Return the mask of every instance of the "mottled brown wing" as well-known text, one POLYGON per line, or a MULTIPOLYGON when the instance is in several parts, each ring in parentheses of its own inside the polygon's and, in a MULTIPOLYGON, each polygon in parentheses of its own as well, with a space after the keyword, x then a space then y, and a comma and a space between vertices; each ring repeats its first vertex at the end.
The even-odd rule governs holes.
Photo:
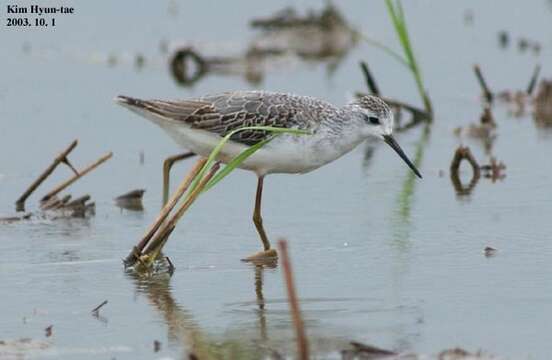
MULTIPOLYGON (((150 111, 169 118, 187 123, 193 128, 202 129, 223 136, 236 129, 247 126, 267 126, 291 128, 302 128, 297 108, 286 94, 266 94, 259 92, 234 92, 202 97, 196 100, 166 101, 154 100, 142 101, 142 106, 150 111)), ((254 144, 266 138, 271 134, 264 131, 252 130, 245 130, 232 135, 232 140, 248 145, 254 144)))
MULTIPOLYGON (((284 94, 280 94, 255 92, 236 92, 204 97, 200 100, 211 102, 212 107, 219 116, 217 120, 213 120, 208 116, 203 116, 195 121, 192 126, 218 133, 222 136, 235 129, 248 126, 267 126, 287 128, 303 128, 298 109, 290 97, 284 94)), ((231 139, 249 145, 253 144, 265 139, 270 133, 264 131, 250 130, 246 130, 235 134, 231 139)))

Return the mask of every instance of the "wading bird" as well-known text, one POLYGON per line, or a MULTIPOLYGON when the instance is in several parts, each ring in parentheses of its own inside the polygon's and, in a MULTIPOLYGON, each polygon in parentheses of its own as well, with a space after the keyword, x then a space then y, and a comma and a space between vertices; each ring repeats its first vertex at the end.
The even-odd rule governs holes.
MULTIPOLYGON (((312 97, 260 91, 235 91, 186 100, 171 101, 157 100, 143 100, 118 95, 117 102, 157 124, 179 145, 200 156, 207 157, 223 136, 236 129, 248 126, 269 126, 309 131, 309 135, 282 134, 261 148, 239 165, 243 169, 253 171, 258 178, 253 220, 264 247, 264 251, 254 256, 276 256, 276 252, 272 249, 264 228, 261 215, 261 203, 264 177, 272 173, 285 173, 296 174, 307 173, 335 160, 353 149, 367 138, 374 137, 382 140, 393 148, 420 179, 420 174, 392 136, 394 121, 392 111, 384 101, 374 96, 364 96, 341 107, 337 107, 329 103, 312 97)), ((255 130, 244 130, 233 135, 219 154, 218 160, 226 164, 248 147, 272 136, 270 132, 255 130)))

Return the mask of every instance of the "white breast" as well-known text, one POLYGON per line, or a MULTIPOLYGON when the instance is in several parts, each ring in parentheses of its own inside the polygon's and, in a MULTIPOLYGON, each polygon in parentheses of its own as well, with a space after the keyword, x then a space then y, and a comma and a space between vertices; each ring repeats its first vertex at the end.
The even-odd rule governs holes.
MULTIPOLYGON (((253 154, 241 164, 240 168, 253 171, 259 175, 263 175, 271 173, 305 173, 316 169, 321 166, 338 158, 356 146, 361 141, 352 141, 345 136, 341 138, 329 137, 322 130, 313 135, 294 135, 282 134, 253 154)), ((219 144, 221 137, 208 131, 191 128, 184 123, 157 117, 151 114, 140 113, 159 126, 180 146, 204 157, 209 156, 212 150, 219 144)), ((217 159, 227 164, 233 158, 241 153, 248 146, 230 141, 223 147, 217 159)))

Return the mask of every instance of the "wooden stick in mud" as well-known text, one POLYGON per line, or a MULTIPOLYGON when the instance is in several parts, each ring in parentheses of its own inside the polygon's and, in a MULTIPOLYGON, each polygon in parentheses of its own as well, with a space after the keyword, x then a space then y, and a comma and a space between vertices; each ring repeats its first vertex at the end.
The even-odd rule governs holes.
POLYGON ((492 104, 493 98, 493 94, 488 87, 486 82, 483 76, 480 68, 478 64, 476 64, 473 66, 475 74, 482 89, 485 97, 488 102, 492 104))
POLYGON ((296 332, 298 351, 298 358, 302 360, 309 360, 309 354, 308 343, 301 314, 293 280, 293 276, 290 262, 287 250, 287 242, 284 240, 278 240, 278 246, 281 258, 281 263, 283 268, 285 281, 288 295, 288 299, 296 332))
POLYGON ((380 93, 374 78, 373 77, 366 62, 362 61, 360 63, 361 69, 364 75, 368 88, 371 92, 373 94, 380 97, 380 93))
POLYGON ((111 151, 91 164, 79 173, 74 175, 74 176, 60 184, 42 198, 40 202, 44 202, 48 200, 59 193, 79 179, 85 175, 93 170, 104 162, 111 158, 113 154, 111 151))
POLYGON ((531 95, 536 85, 539 75, 541 67, 540 64, 537 64, 534 70, 533 74, 529 83, 528 86, 527 90, 526 90, 528 95, 531 95))
POLYGON ((220 167, 220 162, 216 162, 207 173, 200 181, 196 188, 191 192, 186 200, 169 220, 162 225, 157 232, 157 234, 145 247, 142 253, 146 254, 151 251, 156 249, 167 241, 168 237, 176 226, 176 224, 196 199, 203 190, 209 180, 213 177, 220 167))
POLYGON ((128 266, 133 264, 136 257, 140 255, 148 242, 156 232, 183 195, 187 190, 194 178, 205 164, 207 159, 203 158, 198 160, 194 166, 165 205, 155 220, 147 230, 138 244, 133 249, 129 255, 124 259, 124 263, 128 266))
POLYGON ((16 210, 21 212, 24 208, 24 204, 26 200, 38 187, 55 169, 59 163, 64 162, 69 163, 66 159, 67 155, 77 146, 79 140, 74 140, 67 148, 60 153, 48 167, 28 188, 19 198, 16 202, 16 210))
POLYGON ((99 310, 108 303, 108 300, 104 300, 104 301, 92 310, 91 312, 94 316, 98 316, 99 314, 99 310))

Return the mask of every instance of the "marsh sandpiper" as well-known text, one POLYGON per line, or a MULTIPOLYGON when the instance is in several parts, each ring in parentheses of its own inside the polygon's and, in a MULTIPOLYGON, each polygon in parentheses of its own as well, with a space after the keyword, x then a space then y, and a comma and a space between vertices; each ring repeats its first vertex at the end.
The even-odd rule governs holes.
MULTIPOLYGON (((307 130, 311 135, 281 134, 241 163, 240 168, 255 172, 258 179, 253 220, 263 244, 264 251, 249 258, 276 256, 276 252, 272 249, 262 223, 261 204, 264 176, 273 173, 307 173, 335 160, 353 149, 367 138, 374 137, 382 140, 393 148, 419 178, 420 174, 392 136, 394 121, 392 111, 384 101, 374 96, 365 96, 350 102, 341 108, 312 97, 261 91, 235 91, 186 100, 169 101, 161 100, 142 100, 125 96, 117 96, 117 102, 157 124, 179 145, 200 156, 207 157, 224 136, 231 131, 246 126, 267 126, 307 130)), ((244 130, 233 135, 220 153, 218 160, 226 163, 250 146, 271 136, 269 132, 254 130, 244 130)))

